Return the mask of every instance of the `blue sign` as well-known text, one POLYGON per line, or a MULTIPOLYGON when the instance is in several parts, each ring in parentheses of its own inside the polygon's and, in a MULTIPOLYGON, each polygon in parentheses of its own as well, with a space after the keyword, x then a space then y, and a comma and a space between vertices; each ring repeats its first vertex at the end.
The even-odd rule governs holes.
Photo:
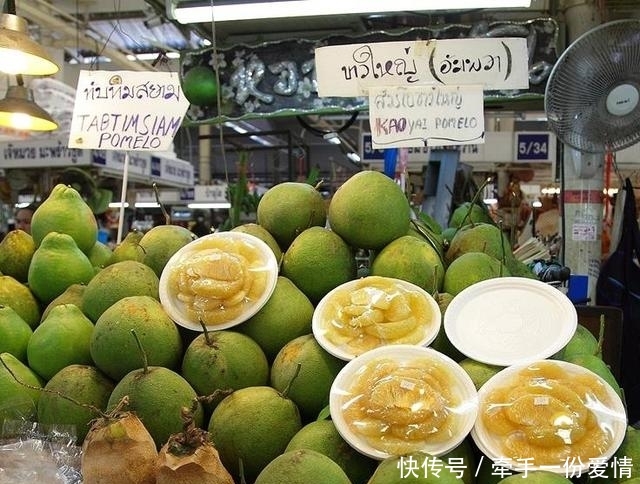
POLYGON ((516 144, 516 160, 521 161, 548 161, 553 155, 550 151, 550 133, 517 133, 516 144))
POLYGON ((362 159, 372 161, 370 160, 375 160, 382 161, 385 157, 383 149, 374 149, 372 146, 372 134, 362 134, 362 144, 363 148, 362 159))

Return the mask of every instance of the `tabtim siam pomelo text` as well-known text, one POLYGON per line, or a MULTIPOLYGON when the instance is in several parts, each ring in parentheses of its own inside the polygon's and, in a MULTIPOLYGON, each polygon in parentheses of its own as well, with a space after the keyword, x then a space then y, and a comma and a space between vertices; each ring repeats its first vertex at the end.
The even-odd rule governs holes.
POLYGON ((93 132, 98 133, 98 149, 120 149, 125 150, 158 149, 162 144, 165 138, 169 136, 174 137, 182 121, 182 116, 166 116, 159 114, 131 114, 103 113, 101 114, 80 114, 76 116, 80 124, 80 131, 89 133, 93 132))
MULTIPOLYGON (((397 464, 400 479, 405 479, 422 477, 426 478, 431 477, 438 478, 445 473, 453 474, 458 479, 462 479, 466 472, 472 471, 477 478, 482 465, 489 466, 491 470, 490 474, 502 478, 517 474, 525 478, 533 469, 533 459, 503 459, 489 460, 482 456, 474 469, 468 469, 462 457, 451 457, 447 459, 437 459, 428 455, 423 461, 412 456, 401 456, 397 464), (519 468, 518 472, 512 471, 512 467, 519 468)), ((537 466, 536 470, 546 470, 552 467, 561 469, 560 474, 568 479, 582 477, 610 479, 630 479, 633 468, 632 458, 623 456, 610 459, 590 459, 586 462, 582 462, 579 458, 567 458, 561 466, 537 466)))

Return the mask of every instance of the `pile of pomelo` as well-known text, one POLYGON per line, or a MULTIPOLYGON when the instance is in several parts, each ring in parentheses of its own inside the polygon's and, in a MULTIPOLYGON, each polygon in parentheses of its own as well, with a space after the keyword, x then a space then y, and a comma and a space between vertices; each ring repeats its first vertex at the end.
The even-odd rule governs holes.
MULTIPOLYGON (((233 228, 267 243, 279 263, 276 285, 266 303, 251 317, 227 330, 203 324, 202 331, 189 330, 171 319, 158 292, 163 272, 173 255, 196 239, 185 227, 160 225, 145 233, 131 232, 114 250, 96 241, 97 225, 90 209, 75 189, 58 184, 33 216, 31 236, 18 230, 9 233, 0 244, 0 422, 19 420, 67 426, 82 447, 85 482, 192 482, 236 484, 378 484, 452 482, 491 484, 505 478, 478 452, 469 436, 457 448, 437 459, 423 454, 396 456, 379 462, 354 450, 333 425, 328 409, 330 385, 346 363, 325 351, 311 332, 316 304, 334 288, 367 274, 404 280, 424 289, 439 301, 443 314, 452 297, 478 281, 504 276, 535 277, 515 258, 501 229, 467 205, 452 216, 451 228, 441 228, 422 213, 415 214, 397 183, 377 171, 363 171, 348 179, 327 202, 312 185, 289 181, 270 188, 260 200, 256 222, 233 228), (408 462, 422 466, 427 460, 441 472, 428 474, 423 467, 402 467, 408 462), (442 464, 453 461, 459 463, 458 471, 442 464)), ((442 330, 431 346, 462 364, 477 385, 499 370, 467 359, 452 346, 442 330)), ((589 337, 580 330, 565 351, 580 355, 598 352, 589 337)), ((229 267, 222 267, 204 288, 215 295, 236 281, 226 278, 229 267), (211 287, 212 279, 225 287, 211 287)), ((640 458, 638 431, 630 429, 619 454, 640 458)), ((529 479, 539 483, 573 482, 555 474, 534 472, 529 479)), ((634 461, 632 477, 640 477, 639 462, 634 461)))

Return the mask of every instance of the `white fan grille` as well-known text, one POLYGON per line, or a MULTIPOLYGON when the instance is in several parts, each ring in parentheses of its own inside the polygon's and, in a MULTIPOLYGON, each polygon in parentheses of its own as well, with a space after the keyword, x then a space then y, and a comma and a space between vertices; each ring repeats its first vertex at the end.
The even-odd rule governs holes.
POLYGON ((617 151, 640 141, 640 104, 626 115, 611 114, 606 106, 607 96, 615 87, 625 84, 640 92, 640 20, 621 20, 604 24, 582 35, 565 50, 558 60, 548 80, 545 96, 545 110, 552 130, 562 142, 582 152, 599 153, 609 151, 617 151))

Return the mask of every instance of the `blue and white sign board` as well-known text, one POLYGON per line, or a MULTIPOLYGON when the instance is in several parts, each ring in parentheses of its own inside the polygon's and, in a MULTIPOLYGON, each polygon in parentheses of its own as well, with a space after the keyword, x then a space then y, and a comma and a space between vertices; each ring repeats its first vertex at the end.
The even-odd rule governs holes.
POLYGON ((57 139, 33 139, 8 142, 0 146, 0 168, 30 168, 53 167, 80 166, 89 166, 92 162, 91 151, 67 147, 64 141, 57 139))
POLYGON ((151 178, 159 183, 168 183, 179 186, 192 186, 194 183, 194 169, 192 164, 187 161, 179 159, 155 154, 151 156, 150 167, 151 165, 151 178))
POLYGON ((515 132, 515 149, 514 160, 518 162, 555 162, 556 156, 556 139, 554 135, 548 132, 515 132))
MULTIPOLYGON (((93 164, 100 166, 106 171, 118 174, 124 173, 124 165, 127 158, 127 154, 119 151, 101 150, 93 150, 93 164)), ((135 152, 128 154, 128 159, 129 165, 128 169, 130 175, 137 175, 144 178, 149 179, 151 175, 151 154, 148 152, 135 152)))
POLYGON ((459 145, 484 143, 484 106, 483 89, 481 85, 467 85, 465 86, 421 86, 399 87, 372 87, 369 91, 369 118, 374 148, 429 146, 433 145, 452 144, 459 145))
POLYGON ((138 151, 168 151, 187 111, 189 104, 182 91, 178 74, 169 72, 103 71, 85 71, 80 71, 68 144, 72 148, 89 148, 103 150, 138 151))
POLYGON ((453 39, 386 42, 327 46, 315 48, 315 66, 319 97, 343 97, 366 96, 372 87, 430 85, 482 85, 484 90, 529 89, 527 38, 493 38, 453 39))

